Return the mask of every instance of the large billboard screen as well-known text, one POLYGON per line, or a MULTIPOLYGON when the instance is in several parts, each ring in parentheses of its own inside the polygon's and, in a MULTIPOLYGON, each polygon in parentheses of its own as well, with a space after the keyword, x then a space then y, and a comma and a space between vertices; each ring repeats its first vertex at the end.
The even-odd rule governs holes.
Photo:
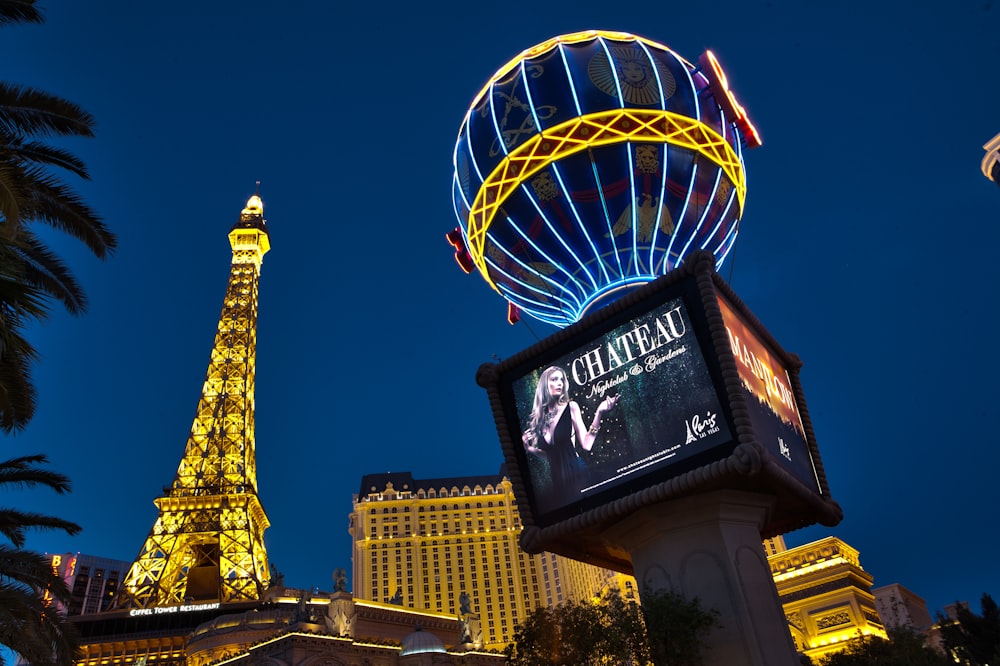
POLYGON ((749 414, 758 442, 770 452, 774 459, 810 489, 823 493, 807 442, 800 410, 794 395, 789 371, 754 333, 720 293, 717 297, 731 350, 736 361, 741 386, 746 395, 749 414))
POLYGON ((547 550, 627 572, 628 558, 605 534, 638 509, 684 497, 725 490, 764 494, 774 499, 774 507, 761 528, 766 537, 818 522, 834 526, 843 515, 829 493, 798 376, 800 361, 784 351, 714 270, 714 257, 701 252, 678 269, 508 359, 481 367, 476 379, 488 392, 507 469, 523 518, 522 547, 531 552, 547 550))
POLYGON ((678 296, 554 358, 544 360, 509 380, 527 471, 527 481, 534 499, 536 519, 546 523, 582 500, 598 496, 731 443, 733 438, 684 299, 678 296))

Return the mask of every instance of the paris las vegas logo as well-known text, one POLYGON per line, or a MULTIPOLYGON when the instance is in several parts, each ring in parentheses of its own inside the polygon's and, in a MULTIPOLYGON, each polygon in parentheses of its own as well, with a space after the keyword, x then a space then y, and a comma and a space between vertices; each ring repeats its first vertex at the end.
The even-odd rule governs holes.
POLYGON ((686 421, 686 430, 687 432, 685 444, 696 442, 710 435, 718 433, 720 429, 717 423, 717 414, 707 411, 704 417, 697 414, 690 419, 686 421))

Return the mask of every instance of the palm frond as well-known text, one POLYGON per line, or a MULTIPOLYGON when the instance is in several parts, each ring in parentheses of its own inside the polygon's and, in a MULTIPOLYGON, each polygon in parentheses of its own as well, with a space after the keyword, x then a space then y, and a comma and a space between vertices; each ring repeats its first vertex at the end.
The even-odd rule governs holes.
POLYGON ((71 272, 57 255, 52 252, 30 231, 24 230, 21 234, 17 245, 23 262, 21 269, 21 278, 25 286, 37 289, 39 296, 46 295, 58 300, 70 314, 77 315, 81 314, 86 310, 87 304, 86 294, 71 272))
MULTIPOLYGON (((48 296, 35 287, 26 283, 23 278, 15 274, 5 272, 8 267, 0 268, 0 336, 3 336, 3 329, 14 332, 19 332, 24 323, 31 320, 43 320, 49 315, 48 296)), ((21 274, 24 270, 24 260, 19 258, 16 268, 21 274)))
POLYGON ((0 3, 0 25, 18 23, 42 23, 44 18, 40 11, 35 7, 35 0, 2 0, 0 3))
POLYGON ((25 591, 22 587, 0 584, 0 643, 10 648, 24 659, 27 663, 63 666, 71 666, 78 651, 80 638, 76 629, 57 608, 46 601, 35 590, 25 591))
POLYGON ((13 458, 0 462, 0 487, 6 486, 21 489, 38 486, 45 486, 59 494, 63 494, 71 491, 71 481, 68 476, 52 470, 38 467, 49 463, 48 457, 43 454, 33 454, 13 458))
MULTIPOLYGON (((31 380, 31 368, 35 360, 34 355, 28 356, 22 353, 13 353, 8 347, 0 358, 0 430, 8 434, 23 429, 33 417, 37 403, 37 390, 31 380)), ((30 348, 30 344, 22 337, 23 345, 30 348)))
POLYGON ((48 316, 47 296, 37 287, 28 284, 20 276, 25 268, 25 261, 11 243, 5 243, 0 240, 0 430, 9 433, 23 428, 34 414, 36 402, 36 392, 30 376, 31 370, 37 359, 37 353, 24 334, 26 323, 32 320, 41 320, 48 316))
POLYGON ((20 204, 22 225, 27 220, 37 220, 60 230, 82 241, 97 258, 104 259, 117 248, 117 239, 92 209, 74 192, 56 178, 36 168, 26 168, 25 174, 32 184, 29 190, 31 196, 20 204))
POLYGON ((7 82, 0 81, 0 127, 13 134, 24 136, 76 136, 93 137, 96 124, 94 117, 78 105, 55 95, 36 89, 7 82))
POLYGON ((7 508, 0 508, 0 533, 13 544, 19 548, 24 546, 26 533, 28 529, 58 529, 64 531, 71 536, 79 533, 82 528, 77 524, 59 518, 31 512, 24 512, 7 508))
POLYGON ((20 209, 18 204, 24 197, 24 193, 19 187, 20 179, 20 168, 17 163, 9 159, 1 144, 0 146, 0 224, 0 237, 9 239, 13 238, 20 225, 20 209))
POLYGON ((89 173, 85 164, 82 160, 68 151, 41 143, 32 141, 19 143, 16 153, 17 157, 27 162, 63 168, 86 180, 90 179, 89 173))
POLYGON ((65 582, 53 569, 49 558, 36 552, 0 544, 0 584, 36 591, 41 590, 46 591, 51 598, 63 602, 68 602, 71 596, 70 590, 65 582))

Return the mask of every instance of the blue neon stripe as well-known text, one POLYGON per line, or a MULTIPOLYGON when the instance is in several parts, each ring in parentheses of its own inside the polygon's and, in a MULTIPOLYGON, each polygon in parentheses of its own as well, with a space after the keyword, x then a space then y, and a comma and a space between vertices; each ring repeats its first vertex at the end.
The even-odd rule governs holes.
MULTIPOLYGON (((531 191, 527 182, 523 182, 519 187, 525 197, 528 199, 552 234, 562 246, 576 261, 587 276, 595 289, 597 288, 597 282, 584 263, 574 250, 566 242, 562 235, 549 220, 548 216, 544 214, 531 191)), ((514 222, 508 218, 512 226, 517 226, 514 222)))
MULTIPOLYGON (((658 246, 658 237, 660 233, 660 222, 666 210, 666 215, 671 215, 665 204, 667 197, 666 190, 668 158, 670 153, 668 144, 663 144, 662 151, 661 181, 659 202, 658 203, 652 242, 650 252, 650 270, 652 274, 656 274, 655 267, 655 253, 658 246)), ((676 225, 674 232, 676 235, 676 225)))
POLYGON ((577 290, 583 294, 587 293, 587 288, 571 274, 563 268, 560 264, 556 262, 536 244, 508 217, 507 220, 511 227, 537 252, 549 262, 553 266, 562 270, 577 286, 577 290))
MULTIPOLYGON (((599 174, 597 170, 597 165, 590 155, 590 161, 595 179, 596 188, 599 194, 603 210, 608 231, 608 236, 612 244, 616 247, 614 238, 613 229, 599 174)), ((624 275, 624 271, 617 251, 614 251, 614 256, 618 265, 619 276, 624 275)))
POLYGON ((544 303, 526 296, 522 293, 503 289, 502 295, 508 300, 516 305, 521 309, 531 312, 535 317, 539 312, 549 317, 566 317, 565 313, 575 311, 569 306, 561 306, 557 304, 544 303))
POLYGON ((690 201, 692 191, 693 191, 697 176, 697 161, 695 160, 692 166, 691 178, 680 215, 676 221, 674 233, 671 238, 666 251, 662 272, 665 273, 668 271, 668 264, 673 245, 680 232, 686 218, 686 214, 690 201))
POLYGON ((535 107, 526 75, 524 60, 520 61, 519 66, 521 78, 524 85, 528 106, 531 112, 536 132, 541 132, 542 128, 535 107))
POLYGON ((681 62, 681 68, 684 72, 690 87, 691 92, 694 100, 695 118, 696 120, 701 121, 701 111, 700 107, 701 103, 698 91, 693 80, 691 73, 685 63, 681 59, 677 58, 676 54, 670 53, 681 62))
POLYGON ((717 259, 717 266, 721 266, 723 262, 734 246, 736 238, 738 234, 739 220, 737 219, 720 245, 715 252, 717 259))
MULTIPOLYGON (((563 292, 578 305, 579 303, 579 295, 575 293, 560 283, 539 272, 531 267, 509 252, 506 248, 502 248, 490 239, 508 258, 528 272, 537 277, 542 281, 563 292)), ((525 284, 530 288, 541 293, 543 293, 559 300, 565 300, 561 297, 554 294, 554 292, 546 291, 536 286, 525 284)), ((498 268, 498 271, 503 273, 508 276, 512 280, 524 283, 523 281, 516 278, 503 271, 498 268)), ((487 262, 496 265, 492 259, 487 258, 487 262)))
MULTIPOLYGON (((494 262, 488 260, 491 272, 503 276, 510 282, 517 284, 523 289, 532 291, 550 298, 559 303, 563 306, 549 306, 553 309, 560 310, 571 310, 578 306, 549 292, 545 291, 527 283, 513 276, 499 268, 494 262)), ((510 300, 524 300, 537 305, 537 307, 545 307, 544 303, 530 299, 521 291, 516 292, 509 289, 504 282, 500 280, 496 280, 497 285, 505 293, 510 295, 506 297, 510 300)))
MULTIPOLYGON (((457 196, 461 198, 461 202, 471 211, 471 206, 462 188, 457 172, 454 178, 454 186, 457 196)), ((456 216, 460 219, 464 220, 463 216, 458 213, 458 202, 454 201, 456 209, 456 216)), ((466 224, 467 220, 465 220, 466 224)))
MULTIPOLYGON (((477 152, 472 148, 471 112, 467 119, 465 131, 465 135, 467 143, 467 147, 466 154, 479 180, 478 185, 474 188, 477 193, 485 179, 476 159, 477 152)), ((471 181, 470 183, 470 190, 473 189, 471 181)))
POLYGON ((584 237, 585 237, 593 252, 598 265, 600 268, 605 282, 610 280, 605 264, 597 248, 591 235, 584 224, 575 203, 573 201, 558 168, 556 163, 552 163, 550 167, 555 176, 564 195, 571 211, 584 237))
MULTIPOLYGON (((666 196, 666 181, 668 152, 668 144, 662 144, 661 181, 660 194, 657 205, 653 231, 650 247, 648 264, 651 273, 655 274, 655 257, 660 227, 660 220, 663 214, 666 196)), ((639 46, 645 54, 650 63, 657 85, 660 101, 660 108, 664 109, 668 108, 662 82, 658 72, 657 62, 644 42, 636 41, 639 46)))
POLYGON ((505 156, 507 156, 508 152, 496 115, 496 110, 494 102, 495 97, 494 90, 496 84, 494 81, 490 86, 489 101, 491 118, 499 144, 505 156))
MULTIPOLYGON (((707 247, 718 231, 720 227, 727 218, 733 202, 735 199, 735 187, 733 187, 730 192, 727 198, 727 202, 715 226, 707 236, 705 240, 701 245, 701 249, 707 249, 707 247)), ((721 178, 720 176, 719 182, 721 182, 721 178)))
POLYGON ((563 62, 564 68, 566 72, 572 95, 575 105, 577 116, 582 116, 583 114, 577 94, 576 87, 574 82, 572 73, 569 67, 564 46, 563 44, 559 44, 558 48, 563 62))
POLYGON ((628 168, 630 187, 630 206, 632 222, 632 261, 636 275, 642 274, 638 262, 637 231, 638 214, 636 196, 636 187, 634 175, 634 168, 631 142, 626 142, 625 146, 628 163, 628 168))
POLYGON ((713 198, 718 186, 719 181, 722 175, 722 170, 717 168, 715 180, 711 193, 707 198, 699 220, 697 225, 681 252, 681 256, 686 256, 689 248, 692 243, 698 235, 703 225, 709 211, 711 210, 713 198))
POLYGON ((460 209, 460 201, 465 204, 465 199, 460 187, 457 176, 454 179, 454 189, 456 193, 452 198, 453 209, 457 219, 458 219, 462 222, 463 235, 465 235, 465 228, 469 224, 466 215, 463 215, 460 209))
POLYGON ((573 312, 579 309, 579 301, 574 298, 572 303, 553 294, 538 288, 512 276, 498 267, 490 260, 491 269, 523 288, 550 298, 563 305, 555 305, 542 302, 531 298, 519 291, 514 293, 502 280, 497 282, 498 289, 505 298, 527 312, 551 322, 571 323, 565 317, 567 312, 573 312), (553 315, 545 311, 553 311, 560 317, 552 319, 553 315))
POLYGON ((653 280, 654 276, 645 275, 643 276, 635 276, 623 277, 607 285, 597 292, 588 296, 583 305, 577 310, 573 312, 574 321, 579 320, 589 306, 609 293, 631 285, 639 285, 647 283, 653 280))
POLYGON ((611 56, 609 49, 603 37, 598 37, 597 40, 601 45, 608 60, 609 66, 615 82, 620 108, 625 108, 625 103, 619 80, 615 62, 611 56))

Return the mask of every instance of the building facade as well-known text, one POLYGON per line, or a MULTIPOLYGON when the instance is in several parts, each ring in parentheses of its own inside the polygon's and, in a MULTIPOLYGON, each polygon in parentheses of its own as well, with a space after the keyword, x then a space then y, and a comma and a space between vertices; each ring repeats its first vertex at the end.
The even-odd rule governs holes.
POLYGON ((886 628, 907 628, 922 633, 928 632, 934 623, 925 600, 898 583, 894 583, 873 589, 872 593, 875 598, 876 608, 886 628))
POLYGON ((326 594, 288 588, 272 588, 267 593, 265 603, 249 611, 221 616, 196 628, 187 642, 187 666, 220 666, 232 664, 270 664, 289 666, 500 666, 506 661, 502 654, 484 652, 463 641, 468 632, 464 622, 451 615, 403 608, 393 604, 358 600, 344 590, 326 594))
POLYGON ((97 613, 109 610, 117 598, 120 584, 131 563, 126 561, 75 553, 49 555, 53 570, 67 585, 71 592, 71 600, 64 610, 68 616, 97 613))
POLYGON ((518 619, 526 617, 534 608, 593 598, 614 585, 634 595, 634 580, 612 572, 549 553, 530 555, 519 549, 521 524, 510 481, 501 475, 418 480, 408 472, 365 475, 359 491, 354 497, 349 529, 353 538, 353 591, 355 598, 396 604, 417 609, 478 617, 482 631, 477 647, 502 650, 513 638, 518 619))
POLYGON ((769 555, 768 560, 796 648, 814 660, 827 654, 842 650, 849 641, 861 635, 870 635, 887 638, 883 623, 876 609, 875 597, 872 592, 873 577, 861 567, 858 551, 836 537, 828 537, 817 541, 769 555))

